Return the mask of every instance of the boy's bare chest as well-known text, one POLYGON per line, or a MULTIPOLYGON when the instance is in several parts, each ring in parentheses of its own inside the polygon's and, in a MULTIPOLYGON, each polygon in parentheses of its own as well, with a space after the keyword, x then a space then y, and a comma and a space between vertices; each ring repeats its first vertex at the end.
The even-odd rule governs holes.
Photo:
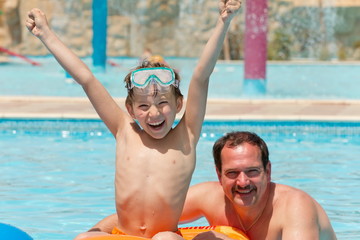
POLYGON ((166 160, 172 161, 174 158, 178 160, 187 159, 192 156, 196 146, 192 146, 189 140, 179 136, 172 135, 172 137, 167 137, 163 139, 153 139, 148 137, 139 135, 131 136, 117 142, 116 153, 117 151, 117 159, 120 155, 138 159, 147 159, 156 161, 161 160, 165 165, 166 160))
POLYGON ((126 202, 134 196, 138 198, 142 196, 149 201, 164 201, 173 204, 173 202, 183 201, 183 196, 185 196, 195 165, 195 153, 189 150, 183 148, 181 144, 167 144, 159 141, 159 145, 145 145, 141 142, 134 143, 134 140, 130 143, 117 143, 116 162, 116 187, 122 194, 118 199, 126 202))
POLYGON ((182 171, 192 171, 195 164, 195 150, 182 142, 176 140, 167 142, 165 141, 156 141, 148 143, 136 138, 126 142, 118 142, 116 149, 116 157, 117 169, 130 168, 136 170, 140 170, 143 172, 152 171, 171 171, 175 170, 182 171))

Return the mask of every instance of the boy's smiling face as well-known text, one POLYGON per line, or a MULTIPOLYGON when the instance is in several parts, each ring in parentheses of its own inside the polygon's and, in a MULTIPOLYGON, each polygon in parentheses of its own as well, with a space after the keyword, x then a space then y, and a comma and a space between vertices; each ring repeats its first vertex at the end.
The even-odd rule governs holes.
POLYGON ((136 119, 145 132, 155 139, 160 139, 165 137, 169 132, 172 128, 177 113, 181 110, 182 104, 182 98, 176 98, 173 91, 169 91, 164 93, 145 95, 139 94, 134 94, 133 100, 131 105, 127 105, 127 109, 132 118, 136 119))

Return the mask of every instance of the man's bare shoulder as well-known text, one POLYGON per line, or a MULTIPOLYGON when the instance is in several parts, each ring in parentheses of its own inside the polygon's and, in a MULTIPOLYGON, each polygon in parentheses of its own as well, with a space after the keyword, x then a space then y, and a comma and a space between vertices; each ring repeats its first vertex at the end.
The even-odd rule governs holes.
POLYGON ((285 221, 284 224, 288 226, 292 223, 299 223, 299 221, 303 222, 314 221, 313 224, 318 224, 319 217, 325 214, 320 205, 308 194, 302 190, 290 186, 279 184, 275 184, 274 198, 273 205, 274 212, 274 216, 280 216, 285 221), (283 216, 287 216, 285 218, 283 216))
POLYGON ((283 234, 291 234, 299 229, 303 229, 301 231, 304 237, 301 239, 310 239, 311 234, 320 234, 320 236, 328 236, 323 239, 337 239, 331 225, 330 221, 326 213, 320 204, 312 197, 304 191, 290 186, 279 184, 275 184, 273 207, 273 222, 281 225, 283 229, 283 234))
POLYGON ((309 194, 302 190, 286 185, 274 183, 272 183, 274 186, 274 202, 280 202, 283 204, 284 202, 288 203, 285 205, 290 206, 293 202, 294 204, 301 203, 314 203, 315 201, 309 194))

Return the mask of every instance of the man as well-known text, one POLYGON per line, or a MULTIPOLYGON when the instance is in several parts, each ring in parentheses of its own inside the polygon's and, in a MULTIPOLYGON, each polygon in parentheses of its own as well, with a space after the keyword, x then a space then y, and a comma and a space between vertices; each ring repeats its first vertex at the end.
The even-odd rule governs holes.
MULTIPOLYGON (((265 142, 254 133, 244 132, 232 132, 217 140, 213 148, 213 153, 219 182, 208 182, 197 184, 189 189, 182 215, 181 221, 191 221, 204 216, 211 225, 223 225, 235 227, 245 232, 250 239, 293 239, 336 239, 336 236, 326 213, 316 201, 306 193, 298 189, 288 186, 271 182, 271 165, 267 146, 265 142)), ((214 232, 203 233, 203 238, 196 239, 229 239, 224 235, 214 232)), ((109 227, 111 216, 94 227, 109 227)))

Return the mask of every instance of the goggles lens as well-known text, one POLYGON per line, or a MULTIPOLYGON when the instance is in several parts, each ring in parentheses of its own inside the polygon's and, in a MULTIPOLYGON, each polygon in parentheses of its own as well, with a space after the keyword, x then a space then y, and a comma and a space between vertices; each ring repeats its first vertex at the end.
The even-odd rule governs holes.
POLYGON ((145 88, 149 85, 155 84, 155 83, 162 87, 167 87, 171 85, 178 87, 178 81, 176 81, 174 72, 172 69, 163 67, 158 67, 156 68, 144 68, 138 69, 132 72, 130 79, 130 86, 127 86, 129 90, 135 87, 138 88, 145 88))

